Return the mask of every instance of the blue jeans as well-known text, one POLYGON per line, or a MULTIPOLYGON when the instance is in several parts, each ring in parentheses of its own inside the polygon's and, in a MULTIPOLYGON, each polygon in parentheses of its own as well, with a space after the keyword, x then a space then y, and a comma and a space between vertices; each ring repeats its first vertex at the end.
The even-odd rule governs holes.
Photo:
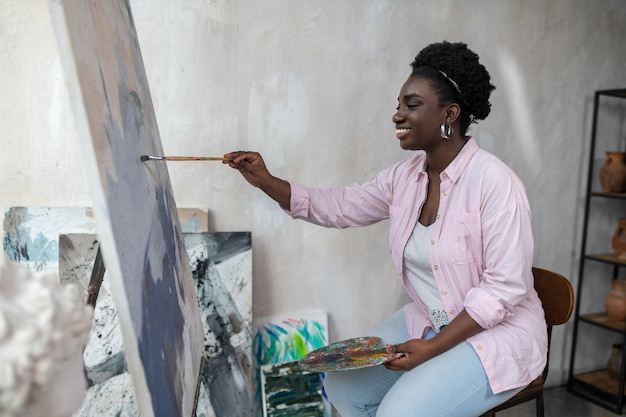
MULTIPOLYGON (((487 377, 479 358, 469 343, 464 342, 409 371, 392 371, 382 366, 378 366, 350 371, 326 372, 324 387, 330 401, 343 417, 453 417, 476 417, 514 396, 522 387, 494 395, 489 385, 487 377)), ((370 332, 369 335, 381 337, 384 343, 396 344, 409 339, 403 312, 401 309, 370 332)), ((429 330, 424 338, 428 339, 434 337, 434 331, 429 330)))

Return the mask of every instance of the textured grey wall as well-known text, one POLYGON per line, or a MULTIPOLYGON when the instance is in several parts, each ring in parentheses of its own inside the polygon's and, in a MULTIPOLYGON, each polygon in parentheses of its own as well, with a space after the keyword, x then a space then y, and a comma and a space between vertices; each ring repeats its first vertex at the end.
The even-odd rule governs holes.
MULTIPOLYGON (((481 56, 497 87, 492 97, 493 109, 488 119, 472 128, 479 144, 508 163, 526 183, 534 217, 536 265, 558 271, 576 281, 593 91, 626 86, 626 3, 620 0, 575 0, 361 1, 263 1, 133 0, 132 5, 164 148, 167 154, 216 155, 239 149, 260 150, 274 174, 312 186, 342 185, 369 179, 374 173, 407 155, 397 145, 391 120, 399 89, 409 73, 409 62, 422 47, 437 40, 464 41, 481 56)), ((341 231, 329 230, 290 220, 271 200, 247 185, 236 173, 216 163, 168 163, 178 207, 209 208, 214 230, 252 230, 254 261, 254 315, 261 316, 322 309, 330 314, 331 340, 359 335, 407 301, 388 258, 386 222, 369 228, 341 231)), ((83 206, 91 204, 46 1, 3 0, 0 15, 0 208, 21 205, 83 206)), ((551 376, 560 381, 560 370, 568 365, 570 326, 556 330, 551 376)), ((625 134, 624 108, 618 108, 602 126, 622 147, 625 134)), ((609 283, 599 282, 595 290, 600 307, 609 283)), ((611 350, 607 341, 607 351, 590 355, 590 361, 604 362, 611 350)), ((605 225, 608 251, 614 218, 606 218, 605 225)))

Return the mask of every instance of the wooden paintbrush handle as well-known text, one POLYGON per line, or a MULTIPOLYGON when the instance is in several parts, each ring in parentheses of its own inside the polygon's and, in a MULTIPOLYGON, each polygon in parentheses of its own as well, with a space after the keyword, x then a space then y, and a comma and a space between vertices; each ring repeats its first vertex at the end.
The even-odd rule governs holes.
POLYGON ((165 160, 178 161, 195 161, 193 160, 200 161, 222 161, 227 160, 227 158, 219 157, 197 157, 177 156, 168 156, 164 157, 165 160))

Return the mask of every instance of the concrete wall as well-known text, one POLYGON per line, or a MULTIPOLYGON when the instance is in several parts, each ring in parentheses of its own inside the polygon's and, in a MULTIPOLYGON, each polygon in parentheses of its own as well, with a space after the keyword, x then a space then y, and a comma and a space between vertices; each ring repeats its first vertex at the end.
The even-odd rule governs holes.
MULTIPOLYGON (((598 89, 626 87, 626 3, 620 0, 483 0, 277 1, 131 0, 164 148, 168 154, 217 155, 240 149, 261 151, 273 174, 312 186, 342 185, 365 180, 407 154, 399 149, 391 120, 399 89, 409 73, 409 63, 422 47, 437 40, 464 41, 481 56, 497 87, 492 97, 493 110, 489 118, 472 129, 482 147, 494 153, 515 169, 528 187, 536 242, 535 265, 559 271, 576 283, 593 93, 598 89)), ((387 250, 387 222, 363 229, 335 231, 290 220, 271 200, 245 183, 237 173, 217 163, 168 163, 178 206, 209 208, 214 231, 250 230, 253 234, 254 270, 254 314, 258 316, 324 310, 330 314, 331 341, 359 335, 407 301, 392 267, 387 250)), ((0 0, 0 206, 88 206, 91 202, 46 0, 0 0)), ((567 365, 571 324, 556 331, 551 376, 559 381, 567 365)), ((603 127, 622 149, 625 133, 624 108, 616 105, 603 127)), ((609 283, 599 280, 592 303, 600 308, 609 283)), ((602 222, 607 237, 599 242, 609 250, 615 217, 602 222)), ((589 361, 604 362, 611 350, 608 342, 605 351, 595 350, 589 361)))

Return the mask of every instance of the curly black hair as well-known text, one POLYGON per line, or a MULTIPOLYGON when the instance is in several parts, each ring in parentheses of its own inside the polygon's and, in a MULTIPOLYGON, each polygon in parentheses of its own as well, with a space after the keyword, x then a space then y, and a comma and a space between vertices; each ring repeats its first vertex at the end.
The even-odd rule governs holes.
POLYGON ((491 77, 485 67, 479 63, 479 58, 477 54, 469 49, 466 44, 461 42, 453 43, 444 41, 439 43, 433 43, 422 49, 411 64, 412 70, 410 77, 421 77, 429 81, 430 85, 437 94, 441 104, 457 103, 461 108, 461 133, 464 135, 474 118, 482 120, 486 118, 490 112, 491 106, 489 99, 490 94, 495 88, 490 81, 491 77))

